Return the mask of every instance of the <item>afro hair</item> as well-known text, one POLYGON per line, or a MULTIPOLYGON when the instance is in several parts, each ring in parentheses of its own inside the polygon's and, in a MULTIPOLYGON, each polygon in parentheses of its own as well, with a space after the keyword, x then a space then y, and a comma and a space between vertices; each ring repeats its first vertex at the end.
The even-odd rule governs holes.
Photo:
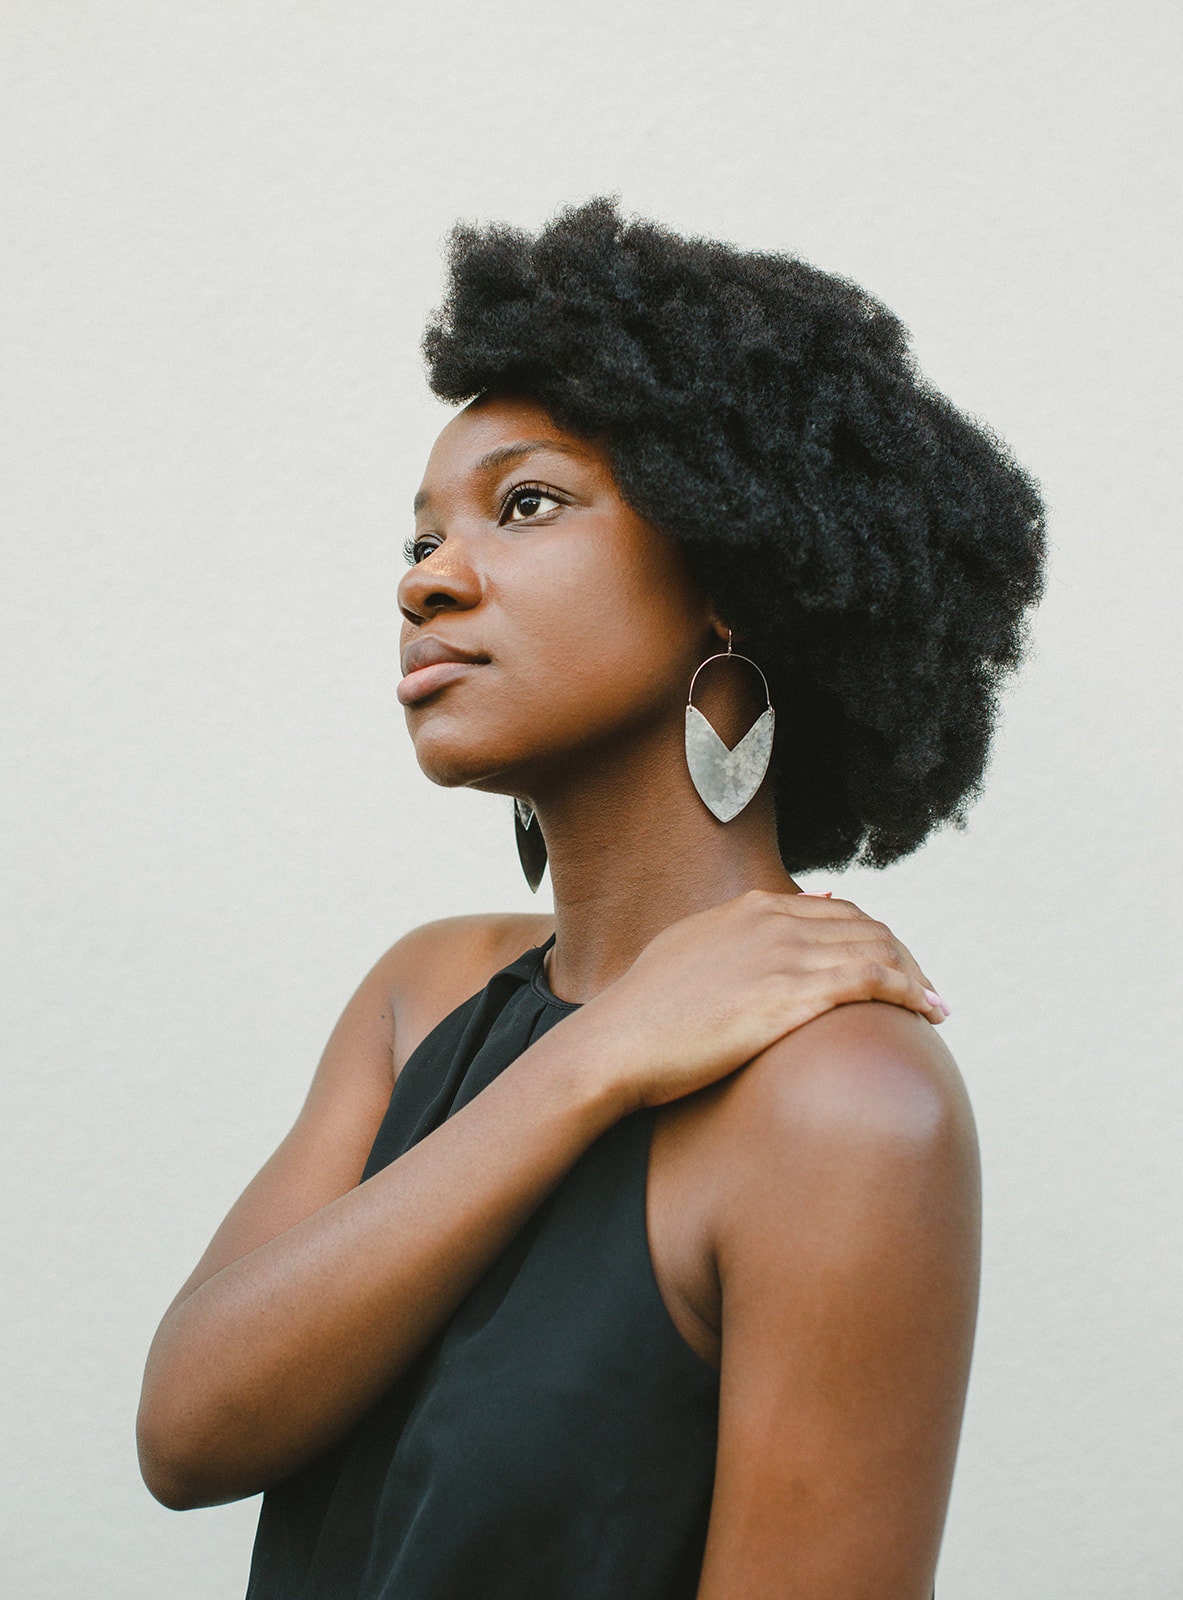
POLYGON ((422 341, 431 388, 453 404, 494 392, 528 397, 545 408, 560 427, 605 446, 622 495, 635 510, 682 545, 695 580, 768 678, 778 723, 772 766, 780 854, 788 870, 888 865, 912 852, 941 823, 962 827, 986 769, 1001 677, 1022 659, 1025 613, 1041 593, 1044 551, 1043 507, 1037 486, 990 430, 959 412, 916 372, 901 321, 860 287, 794 258, 681 235, 648 221, 625 221, 612 199, 598 198, 560 213, 535 235, 503 225, 457 226, 451 235, 449 292, 422 341))

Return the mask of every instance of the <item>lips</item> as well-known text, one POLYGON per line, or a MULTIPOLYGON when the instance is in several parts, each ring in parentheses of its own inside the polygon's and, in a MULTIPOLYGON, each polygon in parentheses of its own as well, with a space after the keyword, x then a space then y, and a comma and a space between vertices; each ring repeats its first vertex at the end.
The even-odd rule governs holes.
POLYGON ((398 700, 405 705, 411 704, 429 694, 442 685, 464 675, 467 669, 488 663, 489 658, 458 648, 434 636, 417 636, 402 651, 402 667, 405 675, 397 689, 398 700))
POLYGON ((404 674, 409 674, 422 668, 446 661, 484 664, 488 658, 475 653, 462 650, 435 636, 421 635, 412 640, 402 651, 401 663, 404 674))

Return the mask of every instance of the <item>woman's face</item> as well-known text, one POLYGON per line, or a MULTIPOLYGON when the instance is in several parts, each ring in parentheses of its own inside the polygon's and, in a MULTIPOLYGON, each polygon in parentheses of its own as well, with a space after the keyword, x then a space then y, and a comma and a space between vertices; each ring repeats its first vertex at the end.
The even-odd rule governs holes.
POLYGON ((530 795, 577 773, 584 760, 603 759, 605 745, 645 738, 665 722, 680 735, 689 678, 717 636, 676 543, 635 513, 621 498, 602 447, 560 430, 537 403, 506 397, 487 397, 471 404, 445 426, 431 453, 416 503, 415 562, 399 583, 404 673, 399 690, 418 761, 433 782, 530 795), (421 651, 430 657, 433 640, 474 656, 478 661, 409 671, 421 651))

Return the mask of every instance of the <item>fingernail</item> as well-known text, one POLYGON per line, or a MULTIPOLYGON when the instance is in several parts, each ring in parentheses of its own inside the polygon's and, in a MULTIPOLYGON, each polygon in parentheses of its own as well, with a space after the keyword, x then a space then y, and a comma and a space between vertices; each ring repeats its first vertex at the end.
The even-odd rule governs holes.
POLYGON ((807 897, 817 897, 828 898, 832 897, 832 891, 821 892, 813 891, 801 891, 801 893, 807 897))
POLYGON ((930 1007, 941 1009, 946 1016, 951 1015, 951 1009, 938 993, 925 988, 924 993, 930 1007))

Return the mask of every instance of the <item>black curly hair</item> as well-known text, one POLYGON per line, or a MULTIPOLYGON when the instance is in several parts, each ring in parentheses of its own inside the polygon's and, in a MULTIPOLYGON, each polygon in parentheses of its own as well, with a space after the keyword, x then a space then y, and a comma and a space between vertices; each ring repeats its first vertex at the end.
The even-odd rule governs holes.
POLYGON ((561 212, 536 235, 503 225, 457 226, 451 235, 449 292, 422 341, 432 390, 449 403, 500 392, 541 403, 561 428, 604 444, 622 495, 637 512, 678 541, 702 590, 767 675, 778 720, 772 770, 780 854, 789 872, 858 864, 881 867, 909 854, 942 822, 962 827, 986 769, 1000 678, 1022 658, 1025 612, 1042 592, 1044 513, 1037 486, 994 435, 928 386, 914 367, 901 321, 859 286, 783 254, 746 251, 621 217, 615 199, 598 198, 561 212))

